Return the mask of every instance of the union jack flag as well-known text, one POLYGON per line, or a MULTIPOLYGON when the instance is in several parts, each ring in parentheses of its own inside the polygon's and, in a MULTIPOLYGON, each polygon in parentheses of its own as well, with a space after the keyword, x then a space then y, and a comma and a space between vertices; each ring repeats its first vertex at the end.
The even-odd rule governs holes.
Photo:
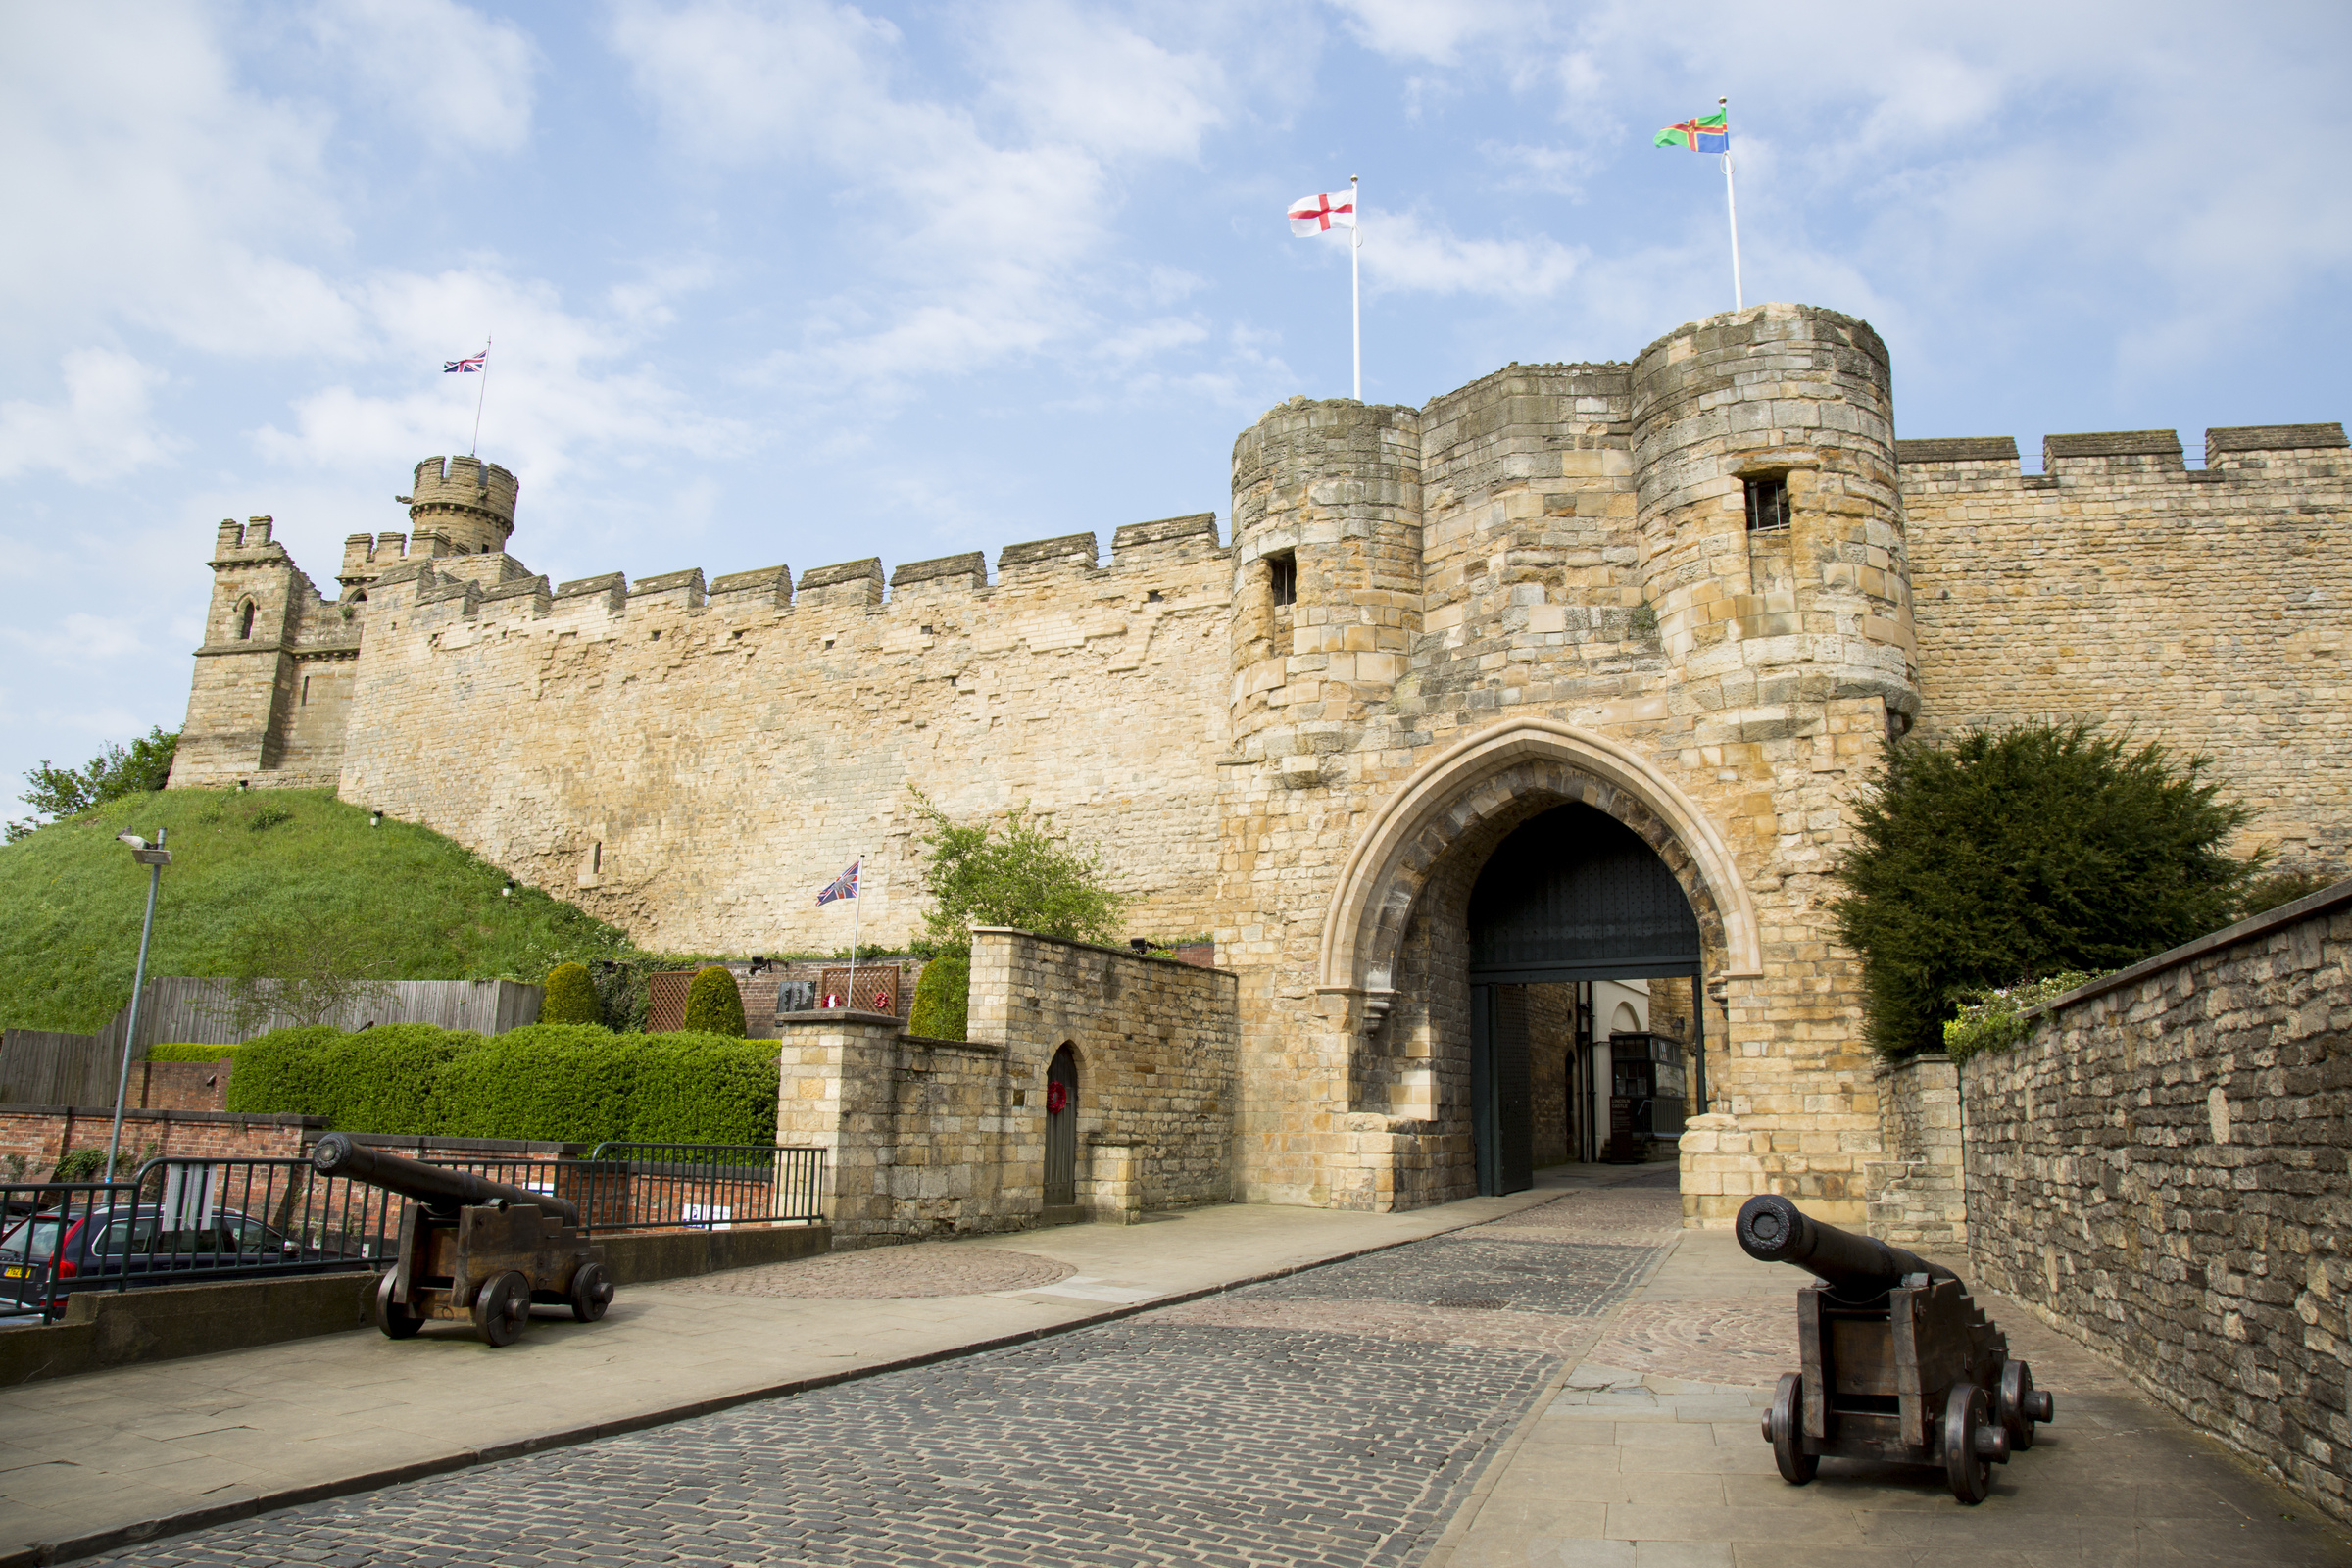
POLYGON ((470 373, 482 371, 485 367, 487 350, 481 354, 452 362, 445 362, 444 373, 470 373))
POLYGON ((818 894, 816 902, 819 906, 840 899, 853 899, 858 896, 859 872, 861 861, 854 861, 852 865, 818 894))

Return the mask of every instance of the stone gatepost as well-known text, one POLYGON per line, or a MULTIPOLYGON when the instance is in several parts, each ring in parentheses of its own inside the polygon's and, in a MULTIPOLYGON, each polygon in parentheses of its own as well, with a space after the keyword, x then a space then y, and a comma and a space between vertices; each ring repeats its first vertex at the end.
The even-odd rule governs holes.
POLYGON ((1088 1141, 1086 1165, 1079 1182, 1079 1201, 1094 1222, 1124 1225, 1140 1222, 1143 1206, 1143 1185, 1138 1148, 1127 1138, 1099 1137, 1088 1141))
POLYGON ((883 1169, 893 1162, 896 1136, 893 1098, 893 1066, 902 1022, 886 1014, 832 1010, 783 1014, 779 1019, 778 1146, 821 1149, 826 1159, 820 1199, 825 1219, 833 1226, 836 1249, 862 1247, 892 1230, 893 1200, 883 1169))
POLYGON ((1882 1062, 1877 1069, 1885 1159, 1864 1166, 1869 1234, 1903 1247, 1961 1254, 1967 1244, 1967 1209, 1963 1163, 1963 1137, 1959 1070, 1948 1054, 1923 1054, 1897 1062, 1882 1062))

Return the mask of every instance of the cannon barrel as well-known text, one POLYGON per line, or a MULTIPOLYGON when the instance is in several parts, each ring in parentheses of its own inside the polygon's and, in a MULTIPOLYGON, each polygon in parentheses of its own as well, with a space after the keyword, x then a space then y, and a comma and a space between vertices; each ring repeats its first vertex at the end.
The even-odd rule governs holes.
POLYGON ((355 1179, 394 1192, 436 1209, 500 1203, 530 1204, 571 1226, 579 1223, 576 1207, 566 1200, 489 1180, 474 1173, 432 1164, 355 1145, 345 1133, 331 1132, 322 1136, 312 1150, 311 1162, 319 1174, 355 1179))
POLYGON ((1847 1300, 1862 1301, 1886 1295, 1907 1274, 1920 1273, 1936 1279, 1957 1279, 1950 1270, 1929 1262, 1909 1251, 1866 1236, 1858 1236, 1806 1216, 1785 1198, 1765 1194, 1749 1199, 1739 1212, 1736 1225, 1739 1242, 1746 1253, 1759 1261, 1788 1263, 1808 1270, 1847 1300))

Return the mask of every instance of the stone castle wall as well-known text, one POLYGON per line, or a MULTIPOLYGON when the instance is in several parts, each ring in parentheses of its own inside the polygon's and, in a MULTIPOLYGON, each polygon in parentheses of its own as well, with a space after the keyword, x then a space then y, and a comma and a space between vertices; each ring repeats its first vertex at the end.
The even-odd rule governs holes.
POLYGON ((2049 437, 2041 474, 2024 472, 2009 439, 1903 442, 1903 496, 1917 582, 1923 722, 1931 734, 2032 719, 2098 719, 2112 731, 2211 758, 2230 797, 2256 808, 2247 845, 2271 847, 2287 869, 2344 868, 2352 810, 2352 456, 2340 424, 2209 430, 2206 467, 2188 470, 2172 430, 2049 437))
POLYGON ((1213 759, 1224 751, 1225 555, 1204 515, 1120 529, 1107 564, 1087 534, 1004 551, 993 585, 978 555, 903 566, 887 601, 878 561, 806 572, 794 590, 784 567, 705 581, 695 570, 628 582, 618 574, 551 587, 503 553, 411 562, 383 572, 370 587, 368 654, 353 695, 342 797, 430 826, 660 947, 713 950, 830 950, 849 945, 851 906, 814 905, 815 893, 861 851, 868 856, 859 915, 866 944, 899 943, 918 929, 922 823, 906 786, 914 783, 959 822, 1028 805, 1102 852, 1115 884, 1134 895, 1130 929, 1175 940, 1212 925, 1213 759))
POLYGON ((2346 1134, 2352 1085, 2352 883, 2346 883, 2128 969, 2052 1003, 2016 1050, 1975 1056, 1962 1065, 1969 1252, 1973 1276, 2107 1355, 2146 1391, 2286 1480, 2339 1519, 2352 1520, 2352 1241, 2343 1224, 2352 1203, 2346 1134))
MULTIPOLYGON (((509 553, 515 487, 494 465, 420 464, 407 535, 354 536, 331 602, 260 530, 225 527, 177 784, 335 779, 344 799, 427 824, 661 947, 745 952, 842 947, 852 912, 813 894, 863 851, 865 940, 896 944, 920 925, 918 785, 957 821, 1030 805, 1104 854, 1139 935, 1214 933, 1240 1019, 1228 1176, 1250 1199, 1377 1208, 1438 1201, 1473 1191, 1465 908, 1480 864, 1514 827, 1546 808, 1586 804, 1652 845, 1688 896, 1701 932, 1711 1117, 1705 1181, 1685 1190, 1692 1222, 1724 1224, 1751 1192, 1782 1191, 1836 1223, 1861 1224, 1882 1152, 1881 1082, 1861 1039, 1859 972, 1829 912, 1853 804, 1892 736, 2021 716, 2092 716, 2207 753, 2289 861, 2339 859, 2352 835, 2352 751, 2336 626, 2346 619, 2343 436, 2333 425, 2212 432, 2209 468, 2189 474, 2156 433, 2052 438, 2046 474, 2022 474, 2001 442, 1896 442, 1887 351, 1867 322, 1778 303, 1686 324, 1624 365, 1512 367, 1416 409, 1291 399, 1236 441, 1230 543, 1208 515, 1119 528, 1106 563, 1089 534, 975 554, 883 569, 880 563, 549 583, 509 553), (1751 527, 1748 486, 1786 487, 1787 525, 1751 527), (239 634, 245 595, 275 643, 239 634)), ((1122 1203, 1171 1177, 1127 1153, 1114 1179, 1122 1203)))

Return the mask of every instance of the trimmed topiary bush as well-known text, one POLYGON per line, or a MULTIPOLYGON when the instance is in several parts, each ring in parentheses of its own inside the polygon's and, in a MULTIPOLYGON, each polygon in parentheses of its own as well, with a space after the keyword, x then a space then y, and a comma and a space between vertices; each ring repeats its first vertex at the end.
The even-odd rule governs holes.
POLYGON ((928 961, 917 983, 907 1027, 908 1033, 926 1038, 960 1041, 967 1038, 970 960, 968 952, 948 952, 928 961))
POLYGON ((546 978, 545 993, 538 1021, 543 1024, 564 1025, 602 1025, 605 1020, 597 989, 586 966, 577 962, 566 962, 550 971, 546 978))
POLYGON ((684 1031, 742 1038, 747 1030, 739 988, 731 972, 722 966, 713 965, 702 969, 691 982, 684 1017, 684 1031))
POLYGON ((234 1112, 330 1114, 309 1108, 325 1099, 316 1083, 318 1050, 342 1034, 328 1025, 274 1030, 245 1042, 237 1049, 237 1067, 226 1090, 225 1108, 234 1112))

